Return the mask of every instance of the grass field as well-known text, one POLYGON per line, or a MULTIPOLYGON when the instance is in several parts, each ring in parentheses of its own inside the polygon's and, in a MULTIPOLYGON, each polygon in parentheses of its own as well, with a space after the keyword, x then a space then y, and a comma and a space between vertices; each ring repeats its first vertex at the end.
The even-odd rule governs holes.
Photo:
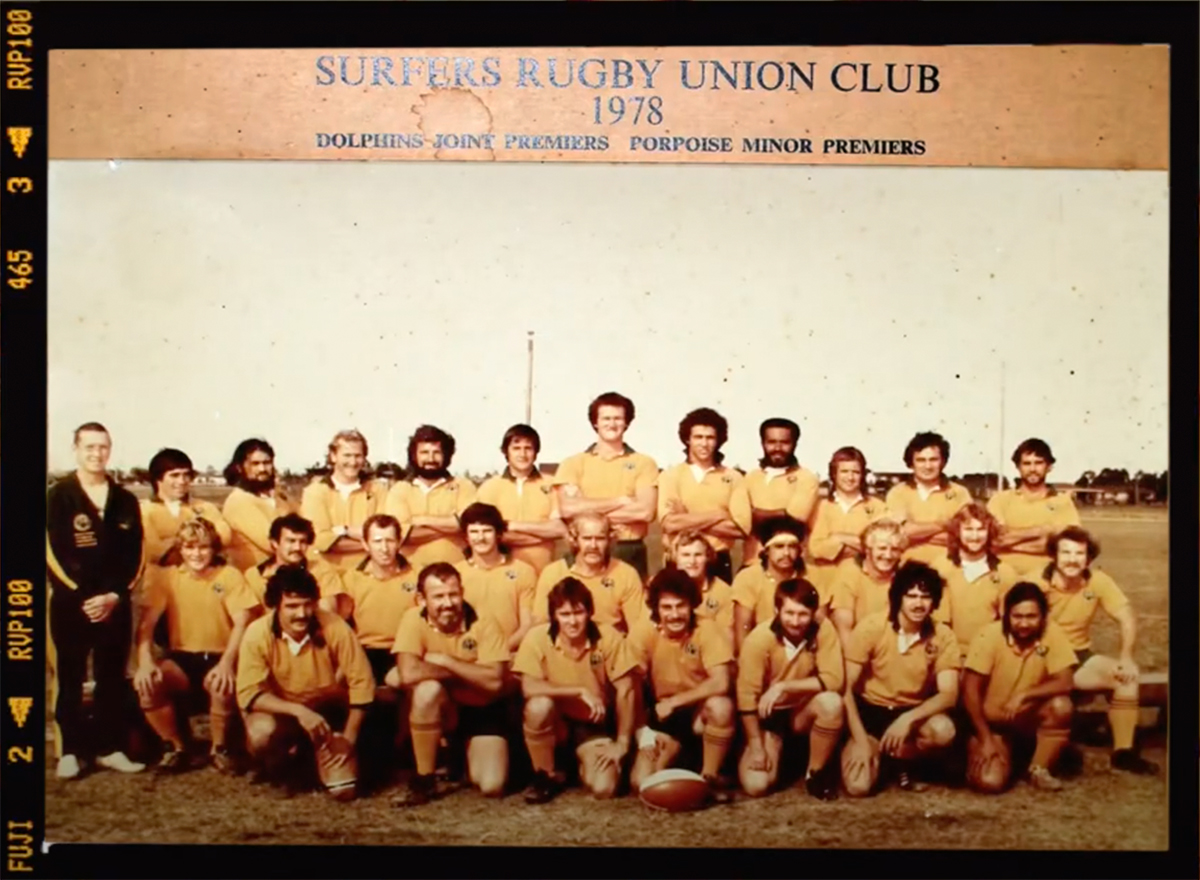
MULTIPOLYGON (((55 842, 459 845, 788 848, 792 847, 1143 850, 1165 849, 1169 843, 1164 738, 1154 734, 1143 751, 1165 767, 1161 776, 1146 779, 1108 771, 1107 749, 1086 747, 1086 771, 1059 794, 1040 794, 1021 784, 1002 796, 988 797, 939 786, 919 795, 891 789, 869 799, 819 803, 793 787, 757 801, 741 796, 733 804, 697 813, 668 815, 650 812, 633 797, 598 803, 575 789, 548 805, 530 807, 515 793, 496 801, 465 790, 417 809, 393 809, 390 788, 347 805, 332 804, 323 794, 305 794, 287 800, 238 778, 226 778, 206 770, 171 778, 103 772, 67 784, 54 778, 52 760, 47 763, 46 838, 55 842)), ((1139 635, 1136 656, 1144 671, 1167 669, 1168 533, 1165 511, 1115 509, 1084 513, 1084 523, 1102 542, 1100 565, 1123 587, 1139 613, 1139 635)), ((1118 629, 1105 619, 1095 629, 1094 650, 1115 651, 1118 629)))

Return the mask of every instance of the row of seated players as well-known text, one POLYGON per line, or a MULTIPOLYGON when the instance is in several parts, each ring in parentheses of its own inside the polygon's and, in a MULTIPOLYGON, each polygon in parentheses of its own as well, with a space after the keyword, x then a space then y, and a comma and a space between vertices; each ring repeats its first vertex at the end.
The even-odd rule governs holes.
POLYGON ((740 726, 746 741, 738 772, 744 790, 759 795, 775 784, 787 735, 809 733, 807 788, 819 797, 834 797, 840 780, 850 794, 866 794, 877 785, 882 754, 902 788, 918 787, 913 760, 949 748, 964 723, 972 729, 968 780, 983 791, 1006 786, 1014 766, 1004 737, 1025 732, 1037 740, 1027 778, 1040 789, 1061 787, 1049 770, 1068 737, 1072 691, 1110 691, 1115 768, 1150 774, 1158 769, 1133 751, 1138 679, 1131 655, 1136 626, 1127 600, 1109 576, 1090 567, 1099 549, 1084 530, 1070 527, 1051 540, 1052 561, 1042 577, 1020 582, 987 551, 995 526, 986 509, 972 504, 956 515, 948 563, 935 568, 911 561, 897 569, 904 532, 884 519, 863 532, 864 560, 840 576, 830 598, 801 576, 804 524, 781 517, 760 527, 761 559, 726 585, 707 574, 707 542, 682 536, 671 548, 672 562, 643 589, 608 553, 609 529, 602 515, 576 517, 571 529, 573 560, 553 564, 534 585, 529 569, 502 554, 499 511, 479 504, 463 513, 463 527, 473 555, 456 566, 438 562, 414 573, 398 553, 400 525, 384 515, 364 527, 365 561, 342 578, 306 558, 312 526, 294 514, 277 519, 270 530, 275 557, 241 574, 220 562, 220 536, 202 517, 186 525, 178 537, 182 565, 151 570, 142 601, 135 683, 149 722, 168 745, 160 768, 175 771, 188 763, 172 696, 208 692, 215 765, 230 768, 229 722, 240 706, 249 749, 267 778, 291 778, 286 766, 298 736, 318 746, 318 766, 349 760, 322 747, 335 729, 354 744, 378 684, 400 702, 417 769, 403 802, 422 803, 432 795, 439 747, 449 732, 465 750, 470 780, 489 795, 502 791, 508 774, 508 737, 519 717, 535 774, 528 799, 547 800, 557 791, 554 748, 567 740, 576 746, 581 781, 600 796, 614 792, 636 737, 631 783, 673 764, 698 737, 702 769, 718 798, 729 798, 719 773, 740 726), (1120 659, 1091 654, 1088 632, 1098 606, 1121 623, 1120 659), (157 659, 152 648, 154 626, 166 614, 170 651, 157 659), (847 730, 850 736, 839 767, 829 760, 847 730), (963 661, 963 710, 957 710, 963 661))

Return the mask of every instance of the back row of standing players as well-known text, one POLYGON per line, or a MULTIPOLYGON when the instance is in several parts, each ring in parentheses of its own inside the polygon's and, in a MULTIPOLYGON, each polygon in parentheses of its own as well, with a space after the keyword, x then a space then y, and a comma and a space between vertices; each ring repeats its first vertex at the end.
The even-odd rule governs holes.
MULTIPOLYGON (((536 470, 540 439, 530 426, 513 426, 501 440, 508 467, 479 488, 449 473, 455 440, 435 427, 422 426, 409 441, 407 477, 385 492, 363 474, 368 444, 356 431, 339 432, 329 446, 330 474, 305 487, 298 514, 275 484, 272 447, 261 439, 241 443, 225 475, 232 488, 222 510, 188 497, 192 463, 178 450, 163 450, 150 465, 155 497, 142 504, 146 559, 151 565, 135 681, 153 727, 177 748, 183 743, 164 697, 168 677, 182 690, 201 677, 209 693, 238 694, 253 750, 276 734, 275 722, 254 724, 280 693, 275 645, 287 633, 283 610, 267 584, 280 569, 302 564, 318 587, 323 617, 351 621, 378 683, 404 689, 418 774, 408 799, 421 803, 433 789, 431 765, 458 696, 469 720, 456 726, 474 740, 471 779, 490 792, 507 772, 495 743, 504 718, 478 710, 511 689, 462 664, 482 661, 478 625, 495 629, 494 647, 523 679, 525 740, 536 772, 529 799, 545 800, 556 791, 552 749, 565 734, 577 738, 581 776, 595 792, 606 791, 629 749, 634 715, 641 721, 632 781, 671 764, 690 734, 701 738, 704 774, 715 781, 741 720, 746 743, 738 771, 744 790, 761 795, 776 782, 783 744, 791 733, 810 734, 809 791, 833 797, 839 778, 853 795, 875 788, 882 755, 903 787, 918 787, 912 761, 951 745, 963 661, 965 721, 974 728, 969 779, 981 790, 1002 789, 1013 769, 1003 732, 1027 733, 1037 740, 1028 777, 1040 789, 1061 786, 1048 770, 1067 739, 1072 690, 1110 690, 1115 768, 1154 772, 1132 749, 1137 717, 1137 669, 1133 662, 1134 619, 1127 600, 1107 575, 1089 567, 1097 552, 1071 501, 1045 484, 1054 457, 1045 442, 1029 439, 1013 453, 1021 484, 982 507, 942 475, 950 447, 937 433, 917 434, 904 451, 913 476, 881 501, 863 492, 866 461, 852 446, 837 450, 829 464, 830 498, 820 499, 818 477, 796 462, 799 427, 783 418, 761 424, 762 467, 746 476, 720 463, 727 422, 711 409, 694 410, 679 426, 688 459, 665 471, 623 443, 634 405, 619 394, 605 394, 588 408, 597 443, 564 461, 551 482, 536 470), (271 619, 201 651, 183 644, 178 600, 197 571, 178 538, 193 517, 209 521, 207 544, 228 545, 230 564, 245 573, 244 605, 272 605, 271 619), (587 677, 617 695, 615 708, 579 692, 575 669, 556 668, 554 649, 575 633, 603 662, 587 677), (154 623, 166 612, 174 649, 207 657, 192 672, 153 661, 148 647, 154 623), (1120 658, 1091 656, 1089 631, 1097 605, 1121 622, 1120 658), (656 517, 661 522, 668 567, 646 587, 646 532, 656 517), (620 682, 638 668, 649 682, 646 697, 628 708, 620 682), (846 728, 851 736, 839 772, 831 757, 846 728), (746 564, 734 577, 730 549, 740 539, 746 564), (553 560, 555 541, 566 535, 572 551, 553 560), (588 619, 581 628, 567 620, 575 611, 588 619)), ((311 716, 303 728, 329 729, 311 716)))

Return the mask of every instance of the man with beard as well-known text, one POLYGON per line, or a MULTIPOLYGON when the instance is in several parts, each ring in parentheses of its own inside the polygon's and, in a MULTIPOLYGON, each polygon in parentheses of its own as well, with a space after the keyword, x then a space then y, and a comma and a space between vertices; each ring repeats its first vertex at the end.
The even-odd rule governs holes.
POLYGON ((383 505, 383 496, 371 479, 365 477, 368 449, 366 438, 356 430, 345 430, 336 433, 327 450, 327 463, 331 470, 327 476, 315 478, 304 490, 301 501, 301 514, 313 523, 315 533, 314 548, 340 572, 347 572, 364 561, 362 524, 383 505))
POLYGON ((697 618, 711 619, 728 635, 733 645, 734 609, 732 586, 713 573, 716 554, 712 546, 698 532, 685 531, 674 534, 667 546, 668 564, 687 574, 696 584, 700 592, 701 602, 696 610, 697 618))
POLYGON ((501 539, 511 550, 513 557, 532 566, 537 575, 553 560, 556 539, 566 536, 566 528, 559 514, 558 498, 551 481, 542 476, 535 463, 540 449, 540 435, 530 425, 518 424, 509 428, 502 439, 501 450, 506 457, 507 465, 503 473, 487 480, 482 484, 477 495, 478 501, 495 506, 508 525, 501 539))
POLYGON ((557 560, 544 570, 538 580, 533 606, 533 623, 548 623, 548 596, 553 587, 566 577, 574 577, 586 585, 593 597, 595 609, 593 618, 597 624, 611 626, 626 633, 647 614, 641 578, 631 565, 613 557, 610 552, 613 542, 611 528, 607 518, 601 514, 583 514, 576 517, 568 527, 568 537, 573 551, 574 561, 557 560))
POLYGON ((738 495, 742 505, 734 510, 731 500, 744 479, 740 472, 722 465, 723 455, 721 448, 728 438, 728 425, 725 418, 712 409, 702 408, 688 413, 679 425, 679 437, 684 446, 686 461, 662 472, 659 481, 658 515, 662 526, 664 544, 669 544, 673 536, 683 531, 699 532, 715 551, 714 573, 728 584, 733 578, 731 549, 735 541, 742 539, 751 528, 751 517, 748 498, 744 493, 738 495))
POLYGON ((448 563, 438 562, 421 569, 418 581, 420 611, 404 615, 393 646, 402 686, 410 691, 411 708, 409 720, 416 770, 406 792, 395 802, 398 807, 426 804, 434 795, 438 749, 444 732, 453 733, 465 751, 469 780, 488 797, 501 796, 507 779, 509 762, 505 702, 506 667, 511 657, 499 628, 490 618, 480 616, 464 599, 459 573, 448 563))
POLYGON ((272 555, 259 564, 245 570, 244 575, 251 590, 265 607, 268 580, 281 566, 290 565, 308 569, 312 573, 320 588, 320 608, 346 618, 350 616, 352 605, 347 596, 341 577, 331 565, 320 558, 310 559, 308 553, 315 535, 312 524, 298 514, 290 513, 272 520, 268 533, 268 544, 272 555))
POLYGON ((844 650, 848 646, 853 629, 860 621, 873 614, 887 610, 889 590, 906 542, 906 536, 901 526, 892 520, 882 519, 869 524, 864 530, 861 539, 864 550, 863 563, 841 570, 835 580, 830 598, 831 617, 841 637, 844 650))
POLYGON ((807 545, 806 576, 822 596, 830 596, 838 574, 854 569, 865 552, 862 542, 863 531, 871 523, 887 515, 887 509, 882 500, 865 495, 863 489, 867 466, 864 454, 855 447, 843 447, 834 452, 829 465, 830 497, 819 501, 812 522, 812 532, 807 545))
POLYGON ((727 803, 732 798, 719 779, 719 772, 736 733, 733 705, 729 695, 734 657, 727 637, 710 621, 696 618, 695 610, 699 603, 699 592, 693 580, 681 571, 669 568, 659 572, 649 583, 650 617, 637 622, 627 640, 650 684, 643 713, 645 721, 638 735, 639 748, 631 774, 631 785, 637 791, 645 777, 672 766, 685 746, 699 736, 702 742, 702 775, 708 781, 714 802, 727 803))
POLYGON ((638 664, 625 639, 610 626, 598 626, 592 619, 594 604, 590 590, 578 579, 567 577, 552 588, 548 598, 550 622, 533 628, 521 643, 511 669, 520 675, 524 697, 523 730, 535 775, 525 796, 526 803, 545 803, 558 794, 560 784, 555 776, 555 748, 560 742, 574 745, 580 780, 597 798, 611 798, 617 789, 625 757, 630 749, 635 721, 638 664))
POLYGON ((1011 457, 1019 472, 1019 483, 1017 488, 996 493, 988 503, 988 509, 995 517, 1000 527, 994 546, 1000 552, 1000 559, 1010 565, 1020 576, 1037 575, 1052 561, 1047 549, 1048 539, 1068 526, 1080 526, 1080 517, 1071 496, 1062 494, 1047 484, 1046 479, 1055 461, 1049 445, 1039 438, 1030 438, 1019 445, 1011 457))
POLYGON ((928 564, 945 557, 949 540, 948 525, 953 514, 972 500, 969 491, 960 484, 953 483, 942 473, 950 457, 950 444, 939 433, 921 432, 914 436, 904 451, 904 464, 913 470, 909 479, 892 487, 885 498, 890 517, 902 523, 908 538, 908 547, 904 554, 904 561, 913 560, 928 564))
POLYGON ((272 522, 278 517, 295 512, 295 506, 289 502, 282 487, 277 487, 274 465, 275 452, 266 440, 252 438, 242 441, 236 448, 231 461, 224 471, 225 482, 233 488, 223 504, 222 512, 232 531, 228 552, 230 564, 244 572, 273 556, 269 536, 272 522))
POLYGON ((990 623, 1000 619, 1000 608, 1004 595, 1019 579, 1015 571, 996 557, 992 551, 997 525, 996 521, 983 505, 974 502, 958 510, 949 524, 950 541, 947 558, 933 565, 945 582, 945 594, 934 619, 950 624, 964 657, 977 633, 990 623))
POLYGON ((1133 657, 1136 634, 1136 617, 1130 602, 1110 575, 1090 567, 1100 553, 1099 545, 1086 530, 1072 525, 1049 539, 1048 549, 1053 559, 1036 583, 1045 591, 1049 605, 1049 618, 1064 631, 1081 664, 1074 674, 1074 689, 1085 692, 1111 692, 1108 715, 1113 738, 1112 767, 1116 769, 1143 775, 1157 774, 1157 765, 1141 757, 1134 746, 1139 709, 1139 669, 1133 657), (1120 646, 1117 658, 1092 653, 1090 631, 1095 614, 1101 608, 1120 627, 1120 646))
POLYGON ((313 759, 321 778, 330 768, 343 766, 351 757, 334 742, 335 734, 349 744, 352 755, 368 707, 374 699, 375 683, 368 660, 349 626, 340 617, 318 608, 319 587, 309 570, 288 564, 275 571, 268 580, 265 600, 270 613, 247 626, 237 661, 237 701, 244 715, 249 749, 259 764, 258 780, 284 783, 290 791, 298 787, 298 777, 305 759, 313 759), (311 743, 311 749, 293 749, 311 743))
POLYGON ((496 507, 476 502, 465 509, 461 517, 462 530, 468 544, 468 557, 454 566, 460 575, 464 593, 464 600, 484 616, 490 616, 500 629, 510 652, 516 652, 533 623, 532 606, 538 579, 531 566, 506 554, 506 548, 500 544, 500 536, 506 533, 506 524, 496 507))
POLYGON ((839 637, 831 622, 816 620, 819 598, 816 588, 803 578, 783 581, 774 593, 777 613, 773 621, 761 623, 746 639, 738 658, 737 705, 746 736, 746 747, 739 765, 739 777, 745 791, 753 797, 765 795, 776 783, 785 742, 797 734, 810 734, 809 762, 805 782, 808 793, 822 800, 831 800, 837 797, 839 778, 838 762, 831 760, 842 734, 844 714, 842 695, 844 663, 839 637))
POLYGON ((916 778, 915 759, 928 757, 949 747, 955 739, 955 726, 948 713, 957 702, 961 653, 950 627, 934 621, 932 615, 942 598, 943 584, 936 570, 912 561, 901 566, 889 589, 889 610, 866 617, 856 627, 844 653, 846 664, 846 722, 850 738, 842 753, 843 782, 850 796, 865 796, 871 792, 880 777, 880 759, 892 763, 900 789, 908 791, 923 791, 926 786, 916 778))
POLYGON ((775 614, 775 591, 778 584, 804 574, 804 567, 801 557, 807 530, 803 523, 786 516, 763 521, 757 529, 761 548, 758 565, 747 565, 739 571, 732 584, 732 599, 734 603, 734 652, 739 653, 745 637, 757 625, 771 620, 775 614))
POLYGON ((387 495, 384 511, 397 519, 407 531, 402 547, 414 567, 419 570, 435 562, 457 563, 462 560, 465 545, 458 519, 463 510, 475 500, 476 488, 470 480, 453 477, 449 470, 456 448, 455 438, 436 426, 422 425, 415 431, 408 444, 408 471, 405 479, 395 484, 387 495))
POLYGON ((555 475, 559 506, 564 519, 569 522, 584 514, 605 515, 614 530, 615 541, 610 549, 612 557, 631 564, 643 580, 649 573, 645 537, 656 515, 659 469, 652 458, 636 452, 624 442, 625 433, 636 415, 632 400, 614 392, 599 395, 589 406, 588 417, 597 439, 587 450, 564 460, 555 475))
POLYGON ((228 548, 232 535, 230 527, 216 506, 210 502, 193 498, 190 491, 195 472, 190 458, 182 450, 166 448, 152 456, 148 469, 152 491, 150 498, 140 501, 147 564, 173 566, 181 563, 177 541, 181 526, 198 518, 203 518, 212 524, 223 546, 228 548))
POLYGON ((800 428, 795 422, 784 418, 770 418, 761 423, 759 430, 763 453, 759 469, 752 471, 738 488, 730 502, 731 509, 744 510, 748 505, 751 515, 751 529, 743 544, 742 566, 753 566, 762 548, 757 532, 765 521, 787 515, 807 525, 815 510, 819 496, 819 480, 813 472, 799 465, 795 454, 800 436, 800 428))
POLYGON ((1031 582, 1019 582, 1004 597, 1003 620, 987 623, 972 641, 967 655, 963 684, 963 704, 976 733, 968 744, 968 784, 983 793, 998 793, 1007 787, 1013 768, 1010 739, 1036 739, 1027 777, 1030 784, 1039 790, 1059 791, 1063 784, 1049 772, 1070 735, 1070 723, 1073 710, 1070 694, 1076 657, 1064 632, 1048 618, 1048 602, 1042 590, 1031 582))
POLYGON ((52 485, 47 495, 47 569, 49 634, 48 659, 53 672, 52 695, 55 711, 58 779, 75 779, 82 771, 80 759, 95 756, 96 765, 121 772, 139 772, 145 765, 130 761, 121 749, 124 699, 129 692, 125 671, 132 640, 132 594, 144 571, 142 520, 137 499, 106 472, 112 443, 106 427, 91 421, 77 428, 73 437, 77 471, 52 485), (91 654, 95 686, 92 723, 83 711, 83 687, 91 654))

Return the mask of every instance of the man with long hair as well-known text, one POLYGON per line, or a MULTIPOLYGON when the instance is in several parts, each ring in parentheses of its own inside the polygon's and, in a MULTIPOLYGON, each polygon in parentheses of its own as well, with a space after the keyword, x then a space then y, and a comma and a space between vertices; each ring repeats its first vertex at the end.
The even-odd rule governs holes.
POLYGON ((214 503, 192 497, 191 490, 195 472, 191 459, 181 449, 163 448, 150 459, 148 470, 152 489, 150 497, 140 502, 144 536, 144 546, 147 564, 173 566, 181 562, 177 540, 178 533, 184 524, 201 517, 212 524, 224 547, 228 547, 232 537, 232 530, 214 503))
POLYGON ((812 531, 806 547, 806 576, 823 596, 830 596, 838 573, 855 568, 865 552, 862 542, 863 531, 871 523, 887 515, 887 508, 882 500, 866 494, 864 489, 867 466, 865 455, 855 447, 847 446, 835 451, 829 463, 830 496, 818 501, 812 521, 812 531))
POLYGON ((357 430, 343 430, 335 434, 327 449, 327 464, 331 472, 324 476, 315 477, 302 493, 301 514, 313 524, 315 533, 314 548, 341 573, 351 570, 367 557, 362 548, 364 522, 383 506, 384 496, 368 476, 368 446, 366 438, 357 430))
POLYGON ((803 522, 784 516, 763 521, 757 529, 760 549, 758 564, 748 564, 739 571, 732 585, 732 597, 734 604, 734 652, 739 653, 746 635, 760 624, 771 620, 775 614, 775 591, 779 583, 804 574, 803 545, 808 532, 803 522))
POLYGON ((675 567, 693 579, 700 592, 700 604, 696 610, 697 617, 713 620, 733 641, 734 615, 733 587, 717 574, 716 550, 699 532, 683 531, 673 535, 666 545, 667 565, 675 567))
POLYGON ((250 438, 239 443, 224 471, 225 482, 232 488, 223 505, 222 512, 232 531, 228 552, 230 564, 243 572, 270 558, 272 554, 269 535, 272 522, 278 517, 297 511, 297 506, 290 502, 285 491, 277 483, 274 461, 276 456, 273 447, 264 439, 250 438))
POLYGON ((476 488, 470 480, 452 475, 449 470, 456 450, 455 438, 436 426, 422 425, 416 429, 409 441, 407 451, 408 470, 404 479, 392 486, 387 495, 383 511, 396 518, 406 531, 402 546, 404 552, 417 570, 435 562, 457 563, 464 558, 465 541, 457 517, 475 500, 476 488))
POLYGON ((532 566, 510 556, 507 548, 499 542, 506 529, 506 524, 496 507, 476 502, 466 508, 461 515, 462 532, 468 543, 467 558, 455 565, 462 581, 465 601, 482 614, 491 616, 503 633, 509 652, 515 652, 533 624, 533 603, 537 580, 532 566))

